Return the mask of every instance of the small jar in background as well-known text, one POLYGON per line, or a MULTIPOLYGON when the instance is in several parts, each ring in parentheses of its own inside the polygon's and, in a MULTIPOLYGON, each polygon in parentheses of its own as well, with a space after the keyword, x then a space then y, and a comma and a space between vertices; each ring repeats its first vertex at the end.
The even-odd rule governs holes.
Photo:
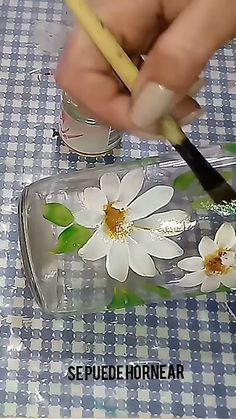
POLYGON ((73 103, 67 94, 63 91, 62 97, 59 127, 59 133, 62 140, 71 150, 80 155, 85 156, 94 156, 105 155, 118 145, 122 138, 122 133, 111 128, 98 123, 92 119, 88 118, 81 113, 77 105, 73 103))

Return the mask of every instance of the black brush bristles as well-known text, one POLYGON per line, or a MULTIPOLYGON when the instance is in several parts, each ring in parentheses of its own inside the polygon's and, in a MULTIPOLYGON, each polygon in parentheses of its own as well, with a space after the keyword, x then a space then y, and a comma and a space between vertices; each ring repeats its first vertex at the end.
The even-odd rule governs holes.
POLYGON ((204 190, 207 192, 214 202, 218 204, 227 202, 236 201, 236 193, 233 189, 209 162, 205 158, 198 150, 190 141, 186 136, 181 143, 177 145, 173 145, 176 150, 181 156, 188 165, 198 179, 204 190))

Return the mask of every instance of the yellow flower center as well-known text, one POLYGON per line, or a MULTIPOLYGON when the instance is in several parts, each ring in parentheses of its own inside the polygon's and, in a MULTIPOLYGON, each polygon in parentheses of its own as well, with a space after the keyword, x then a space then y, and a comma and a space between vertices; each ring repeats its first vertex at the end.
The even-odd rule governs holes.
POLYGON ((230 267, 230 266, 225 265, 222 260, 223 256, 225 256, 227 253, 225 249, 219 249, 217 252, 211 255, 207 256, 204 260, 204 267, 207 274, 208 275, 220 274, 221 275, 225 274, 229 271, 230 267))
POLYGON ((113 238, 120 238, 124 237, 128 234, 128 230, 126 229, 125 224, 124 225, 126 212, 125 210, 120 210, 116 208, 112 207, 112 203, 109 203, 105 206, 104 211, 105 215, 104 218, 104 222, 108 235, 113 238))

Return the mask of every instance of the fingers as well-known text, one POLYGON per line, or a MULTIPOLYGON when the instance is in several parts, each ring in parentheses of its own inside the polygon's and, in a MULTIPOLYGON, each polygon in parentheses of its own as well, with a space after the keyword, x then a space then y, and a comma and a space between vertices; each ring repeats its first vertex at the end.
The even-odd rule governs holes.
MULTIPOLYGON (((112 109, 120 102, 122 102, 122 93, 120 99, 120 87, 119 83, 110 70, 109 67, 95 46, 92 45, 85 33, 77 27, 70 36, 62 56, 58 64, 55 75, 55 79, 58 85, 72 98, 73 102, 83 109, 88 110, 90 116, 95 117, 99 120, 109 120, 112 113, 112 109)), ((121 104, 121 109, 117 111, 117 125, 122 127, 125 123, 123 116, 126 108, 125 104, 121 104), (124 112, 121 111, 124 107, 124 112)))
POLYGON ((197 0, 188 3, 187 7, 181 12, 170 26, 157 40, 152 50, 147 57, 140 73, 133 95, 131 115, 131 119, 136 126, 143 128, 152 125, 154 121, 160 118, 167 113, 171 113, 173 109, 183 98, 186 93, 192 86, 213 53, 220 46, 232 35, 233 27, 236 32, 236 3, 231 0, 216 0, 209 0, 207 1, 197 0), (229 11, 227 10, 228 17, 227 24, 223 23, 222 12, 226 6, 226 2, 231 8, 231 14, 233 9, 233 19, 229 15, 229 11), (230 22, 231 29, 227 26, 230 22))
MULTIPOLYGON (((133 124, 129 117, 130 101, 130 94, 113 72, 102 56, 81 28, 77 27, 72 33, 66 45, 62 56, 58 64, 55 74, 55 79, 58 85, 83 109, 87 109, 89 114, 97 120, 110 125, 117 129, 130 131, 133 130, 133 124)), ((146 1, 142 0, 135 2, 128 2, 124 0, 117 2, 112 2, 109 0, 94 0, 92 5, 105 24, 112 32, 124 48, 130 57, 134 58, 136 65, 140 66, 140 59, 138 58, 143 51, 148 50, 150 45, 158 34, 159 26, 157 23, 156 11, 158 2, 155 0, 149 0, 149 7, 146 6, 146 1)))
POLYGON ((145 61, 141 68, 136 88, 131 97, 96 48, 82 30, 78 28, 71 35, 57 69, 56 79, 61 88, 66 91, 81 108, 86 110, 87 114, 97 120, 121 131, 137 132, 148 134, 158 134, 156 121, 166 113, 172 114, 176 120, 183 124, 192 122, 193 118, 199 116, 201 112, 199 105, 192 99, 185 94, 194 95, 202 85, 202 81, 198 77, 211 54, 232 32, 232 22, 236 21, 229 18, 231 30, 222 23, 222 14, 223 2, 235 7, 235 0, 200 0, 179 0, 175 2, 171 0, 149 0, 154 5, 163 3, 158 13, 156 9, 149 10, 146 6, 146 0, 139 0, 134 8, 133 3, 122 0, 117 3, 104 0, 100 0, 98 4, 103 4, 104 21, 139 67, 141 62, 136 58, 145 53, 145 61), (168 7, 172 9, 167 17, 168 7), (166 29, 168 22, 171 26, 166 29), (148 9, 148 16, 144 15, 148 9))
MULTIPOLYGON (((76 28, 69 39, 63 55, 58 66, 56 74, 56 79, 62 89, 71 97, 72 101, 78 105, 81 112, 101 123, 103 123, 121 131, 135 132, 138 129, 130 117, 131 97, 126 92, 120 81, 115 77, 107 64, 95 47, 91 45, 85 34, 78 28, 76 28), (88 47, 89 54, 85 54, 88 47)), ((173 108, 172 113, 178 121, 184 120, 189 113, 192 117, 199 108, 198 104, 188 97, 185 97, 178 106, 173 108)), ((197 80, 192 87, 192 93, 197 91, 202 85, 202 80, 197 80)), ((136 64, 140 64, 140 58, 133 56, 136 64)), ((159 134, 150 127, 150 134, 159 134)))

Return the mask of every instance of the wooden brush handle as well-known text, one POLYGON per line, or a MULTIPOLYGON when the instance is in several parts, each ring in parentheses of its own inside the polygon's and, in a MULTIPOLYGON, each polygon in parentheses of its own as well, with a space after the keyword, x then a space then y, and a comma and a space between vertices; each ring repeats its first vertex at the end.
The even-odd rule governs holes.
MULTIPOLYGON (((97 47, 127 88, 132 92, 138 76, 139 71, 121 47, 112 34, 104 25, 94 12, 89 6, 86 0, 65 0, 72 13, 97 47)), ((179 126, 172 117, 168 116, 159 121, 159 127, 161 125, 162 135, 170 141, 173 146, 180 145, 185 140, 185 135, 179 126)))

